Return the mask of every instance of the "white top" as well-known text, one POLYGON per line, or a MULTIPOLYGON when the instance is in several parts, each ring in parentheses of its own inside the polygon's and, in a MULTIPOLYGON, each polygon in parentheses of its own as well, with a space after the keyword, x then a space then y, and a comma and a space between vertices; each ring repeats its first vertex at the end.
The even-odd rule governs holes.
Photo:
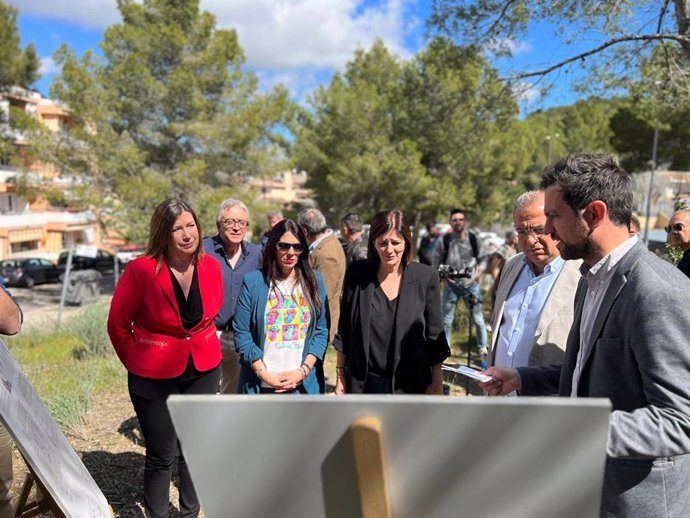
POLYGON ((572 380, 571 397, 577 397, 577 390, 584 359, 588 358, 592 343, 590 339, 594 322, 600 309, 601 305, 617 266, 620 261, 638 241, 638 236, 633 236, 618 246, 609 254, 603 258, 588 270, 584 264, 582 268, 583 274, 587 283, 587 290, 583 306, 580 327, 580 346, 572 380))
MULTIPOLYGON (((271 284, 265 310, 265 335, 263 360, 269 372, 276 373, 299 369, 302 362, 304 346, 311 318, 311 310, 307 299, 304 295, 300 286, 294 279, 280 281, 276 284, 271 284)), ((270 386, 262 383, 263 388, 270 386)))

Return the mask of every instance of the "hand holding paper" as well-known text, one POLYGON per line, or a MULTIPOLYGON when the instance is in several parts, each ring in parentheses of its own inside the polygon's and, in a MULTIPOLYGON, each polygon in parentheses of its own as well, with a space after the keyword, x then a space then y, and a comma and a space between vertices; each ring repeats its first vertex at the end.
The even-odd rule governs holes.
POLYGON ((481 371, 465 366, 452 367, 447 365, 443 365, 442 368, 444 370, 453 372, 461 374, 477 381, 481 383, 487 383, 495 379, 490 376, 484 375, 481 371))

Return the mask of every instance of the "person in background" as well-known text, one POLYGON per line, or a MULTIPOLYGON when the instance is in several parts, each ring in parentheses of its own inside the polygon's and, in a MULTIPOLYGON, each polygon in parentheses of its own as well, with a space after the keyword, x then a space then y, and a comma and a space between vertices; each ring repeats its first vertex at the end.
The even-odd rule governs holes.
POLYGON ((492 318, 492 334, 490 364, 501 367, 518 367, 550 364, 562 361, 569 331, 573 321, 575 292, 580 278, 579 268, 581 261, 563 261, 555 241, 545 232, 544 195, 543 191, 527 191, 517 199, 513 217, 521 252, 507 260, 499 278, 492 318))
POLYGON ((518 234, 515 229, 506 231, 504 244, 499 247, 497 251, 492 254, 489 266, 489 270, 494 283, 497 283, 501 271, 506 261, 521 251, 519 248, 519 239, 518 234))
POLYGON ((268 239, 268 235, 273 227, 279 222, 284 219, 282 212, 279 210, 273 210, 268 212, 267 216, 268 224, 268 228, 264 230, 260 244, 262 251, 268 239))
POLYGON ((220 394, 236 394, 239 383, 240 366, 239 355, 235 347, 232 322, 237 301, 245 274, 260 268, 262 263, 262 252, 261 247, 244 239, 249 225, 249 211, 246 205, 239 200, 227 199, 220 204, 216 219, 218 232, 216 236, 204 239, 203 246, 206 253, 218 261, 222 271, 224 295, 223 305, 215 319, 222 350, 220 394))
POLYGON ((326 289, 320 273, 314 272, 310 265, 306 239, 303 231, 294 221, 287 219, 276 224, 269 234, 264 253, 262 270, 249 273, 245 276, 233 319, 236 346, 241 356, 242 364, 240 393, 300 393, 319 394, 319 386, 313 367, 325 354, 328 338, 328 307, 326 289))
MULTIPOLYGON (((363 235, 363 224, 361 219, 356 213, 348 213, 340 219, 340 225, 341 235, 346 244, 344 248, 347 263, 365 259, 367 258, 367 241, 363 235)), ((337 322, 333 322, 333 327, 337 326, 337 322)))
POLYGON ((669 223, 665 228, 665 230, 669 236, 670 243, 675 246, 680 247, 683 252, 683 256, 677 266, 686 276, 690 277, 690 210, 686 209, 675 212, 669 223))
POLYGON ((200 240, 202 233, 194 210, 185 202, 178 199, 167 199, 156 207, 151 219, 148 244, 145 255, 130 261, 115 290, 108 319, 108 333, 118 356, 128 372, 129 394, 141 428, 146 448, 144 474, 144 503, 147 516, 154 518, 168 518, 169 494, 173 463, 177 459, 180 517, 198 517, 200 505, 165 402, 170 394, 215 394, 219 387, 221 351, 214 321, 223 301, 223 285, 220 267, 217 261, 204 253, 200 240))
MULTIPOLYGON (((690 382, 690 349, 687 344, 690 327, 689 299, 690 281, 676 267, 648 252, 637 236, 629 237, 630 214, 633 203, 632 179, 611 156, 576 154, 566 157, 543 171, 541 186, 545 191, 545 233, 553 237, 564 260, 582 259, 581 277, 575 297, 575 314, 563 362, 550 365, 511 369, 492 367, 485 371, 496 380, 483 385, 491 395, 502 395, 516 390, 525 395, 558 394, 563 397, 606 398, 611 404, 600 516, 610 518, 687 516, 690 505, 690 382)), ((513 433, 508 422, 505 432, 513 433)))
POLYGON ((467 227, 466 210, 457 208, 450 211, 450 223, 452 227, 452 233, 447 234, 438 239, 433 255, 432 266, 437 269, 442 265, 447 265, 462 273, 461 277, 449 276, 444 279, 445 287, 443 294, 443 316, 445 332, 447 340, 451 344, 451 333, 456 314, 457 302, 462 299, 466 305, 476 329, 477 345, 481 368, 486 368, 488 357, 488 334, 483 312, 483 306, 480 285, 483 276, 487 268, 488 261, 483 250, 481 241, 476 234, 467 227))
POLYGON ((352 263, 348 267, 342 299, 341 315, 334 345, 337 351, 336 383, 335 394, 340 395, 347 393, 392 393, 443 394, 441 364, 450 354, 443 327, 439 291, 439 279, 437 271, 430 267, 413 261, 414 250, 408 222, 402 210, 381 211, 372 219, 368 244, 368 260, 352 263))
MULTIPOLYGON (((15 515, 15 511, 10 494, 13 481, 13 467, 12 456, 13 444, 11 436, 5 427, 0 422, 0 518, 10 518, 15 515)), ((0 284, 0 333, 6 335, 15 335, 20 331, 23 320, 23 315, 21 309, 15 300, 2 284, 0 284)))
MULTIPOLYGON (((340 302, 346 266, 346 258, 341 246, 332 230, 328 229, 324 215, 318 209, 305 209, 297 215, 297 224, 304 230, 307 243, 309 244, 309 258, 312 268, 316 271, 320 272, 323 277, 328 296, 329 316, 328 322, 329 328, 329 343, 332 343, 336 333, 340 312, 340 302)), ((315 366, 316 374, 322 393, 325 393, 325 378, 323 368, 323 363, 319 360, 315 366)))
POLYGON ((629 229, 629 233, 630 237, 637 236, 639 236, 641 232, 641 227, 640 222, 638 218, 635 214, 631 214, 630 224, 629 229))
POLYGON ((423 264, 431 266, 433 262, 433 253, 437 242, 441 234, 440 231, 436 225, 432 223, 426 223, 427 234, 421 239, 418 251, 419 262, 423 264))

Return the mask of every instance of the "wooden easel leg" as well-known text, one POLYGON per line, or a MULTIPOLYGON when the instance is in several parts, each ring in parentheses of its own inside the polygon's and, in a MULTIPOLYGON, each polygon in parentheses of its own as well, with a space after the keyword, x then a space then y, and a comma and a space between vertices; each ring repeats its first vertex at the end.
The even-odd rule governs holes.
POLYGON ((35 474, 29 464, 25 462, 29 471, 27 475, 20 494, 15 513, 15 518, 31 518, 43 513, 50 512, 56 518, 66 518, 64 514, 60 508, 35 474), (35 495, 35 499, 28 502, 32 487, 36 485, 35 495))
POLYGON ((386 477, 381 434, 381 423, 377 418, 365 416, 356 419, 353 423, 351 428, 356 472, 361 500, 362 518, 392 518, 390 502, 386 477))

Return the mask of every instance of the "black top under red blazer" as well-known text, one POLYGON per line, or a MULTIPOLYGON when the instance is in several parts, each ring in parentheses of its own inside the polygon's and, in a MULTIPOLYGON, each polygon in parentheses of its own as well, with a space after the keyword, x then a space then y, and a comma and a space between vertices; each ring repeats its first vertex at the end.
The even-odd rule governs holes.
MULTIPOLYGON (((443 327, 439 289, 439 274, 429 266, 418 263, 412 263, 404 268, 394 328, 393 385, 395 392, 414 393, 424 393, 431 380, 431 367, 442 362, 449 356, 450 352, 443 327)), ((371 326, 373 293, 378 285, 376 278, 376 266, 366 261, 357 261, 349 265, 346 273, 342 297, 338 333, 334 341, 335 348, 347 356, 348 392, 362 393, 369 362, 371 326)))

